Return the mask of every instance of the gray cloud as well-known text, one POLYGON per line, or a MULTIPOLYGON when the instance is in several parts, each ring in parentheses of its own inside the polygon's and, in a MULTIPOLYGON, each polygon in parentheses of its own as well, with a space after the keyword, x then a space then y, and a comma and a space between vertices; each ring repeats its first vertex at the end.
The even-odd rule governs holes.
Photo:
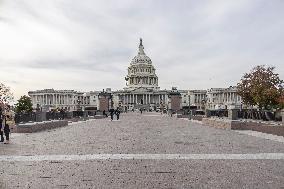
POLYGON ((47 1, 27 0, 1 0, 0 5, 0 67, 0 75, 12 88, 17 96, 23 95, 29 90, 48 88, 57 88, 83 90, 100 90, 106 87, 117 89, 123 88, 125 84, 124 78, 128 66, 132 58, 136 55, 139 37, 143 38, 146 53, 152 60, 158 74, 161 88, 169 88, 173 85, 183 89, 204 89, 214 87, 225 87, 236 84, 244 73, 249 71, 254 65, 265 64, 274 65, 282 78, 284 77, 284 66, 283 62, 284 42, 283 34, 284 30, 283 15, 284 2, 280 0, 271 1, 259 0, 248 1, 244 0, 190 1, 186 0, 174 1, 135 1, 125 0, 119 1, 109 0, 105 1, 51 0, 47 1))

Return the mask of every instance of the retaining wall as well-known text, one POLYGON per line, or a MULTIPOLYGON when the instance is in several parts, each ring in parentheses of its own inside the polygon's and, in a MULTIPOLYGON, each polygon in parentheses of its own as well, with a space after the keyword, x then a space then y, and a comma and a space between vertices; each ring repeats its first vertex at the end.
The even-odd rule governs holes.
POLYGON ((202 121, 203 125, 210 126, 216 128, 230 130, 251 130, 266 133, 272 134, 280 136, 284 136, 284 128, 283 124, 279 123, 265 122, 249 121, 239 120, 234 120, 215 118, 203 118, 202 121))
POLYGON ((54 120, 50 121, 38 122, 31 123, 19 124, 14 127, 13 132, 20 133, 30 133, 37 132, 49 129, 53 129, 54 128, 66 126, 68 125, 68 121, 66 120, 54 120))

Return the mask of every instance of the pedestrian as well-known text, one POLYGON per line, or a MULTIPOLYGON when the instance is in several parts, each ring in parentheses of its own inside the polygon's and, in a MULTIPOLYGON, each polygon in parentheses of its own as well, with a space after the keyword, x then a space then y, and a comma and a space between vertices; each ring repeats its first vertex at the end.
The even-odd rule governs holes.
POLYGON ((2 129, 3 117, 2 111, 2 108, 0 106, 0 138, 1 136, 0 142, 4 142, 4 135, 3 137, 4 133, 2 129))
POLYGON ((102 112, 104 117, 107 117, 104 109, 103 112, 102 112))
POLYGON ((141 115, 143 111, 141 107, 140 109, 141 115))
POLYGON ((118 106, 117 109, 115 111, 116 117, 117 115, 117 120, 119 120, 120 110, 118 106))
MULTIPOLYGON (((4 114, 2 113, 3 116, 2 119, 1 132, 4 132, 6 140, 4 143, 5 144, 9 144, 10 140, 10 136, 9 138, 10 132, 10 128, 15 125, 14 118, 14 114, 12 110, 11 110, 9 105, 7 105, 6 108, 6 110, 4 110, 4 114)), ((3 142, 4 137, 2 138, 3 135, 1 135, 1 141, 3 142)))
POLYGON ((65 113, 65 112, 63 108, 61 108, 60 112, 60 116, 63 121, 65 113))
POLYGON ((113 121, 114 109, 112 108, 108 111, 110 112, 111 120, 112 121, 113 121))

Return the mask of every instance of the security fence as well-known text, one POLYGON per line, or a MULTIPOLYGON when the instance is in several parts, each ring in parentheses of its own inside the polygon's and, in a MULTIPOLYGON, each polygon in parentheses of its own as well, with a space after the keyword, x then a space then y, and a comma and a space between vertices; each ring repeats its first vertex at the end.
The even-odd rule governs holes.
POLYGON ((210 110, 210 116, 223 117, 228 117, 228 110, 226 109, 224 110, 210 110))
POLYGON ((16 113, 15 116, 15 123, 22 123, 31 122, 35 122, 36 120, 36 116, 35 112, 30 112, 26 113, 16 113))
POLYGON ((66 119, 67 117, 67 112, 46 112, 46 120, 59 120, 66 119))
POLYGON ((263 110, 261 111, 257 110, 253 110, 243 109, 238 111, 238 118, 241 119, 251 119, 255 120, 272 121, 280 121, 282 120, 281 116, 279 112, 271 111, 267 111, 263 110))

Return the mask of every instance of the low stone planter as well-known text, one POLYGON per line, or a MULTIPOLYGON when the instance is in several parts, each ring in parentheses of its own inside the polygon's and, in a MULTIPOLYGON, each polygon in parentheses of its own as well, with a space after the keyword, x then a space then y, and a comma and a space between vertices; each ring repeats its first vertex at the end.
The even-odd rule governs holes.
POLYGON ((177 114, 177 118, 188 118, 189 116, 190 115, 177 114))
POLYGON ((66 120, 51 120, 53 121, 35 122, 31 123, 19 124, 14 127, 13 132, 18 133, 30 133, 37 132, 50 129, 66 126, 68 125, 68 121, 66 120))
POLYGON ((284 136, 284 127, 280 121, 280 123, 272 122, 261 122, 257 121, 241 120, 234 120, 215 118, 203 118, 202 121, 203 125, 204 125, 216 128, 230 130, 251 130, 265 133, 272 134, 280 136, 284 136))
POLYGON ((231 128, 231 123, 233 120, 224 119, 214 118, 203 118, 202 121, 203 125, 211 126, 212 127, 222 129, 230 130, 231 128))
POLYGON ((102 119, 106 117, 103 115, 96 115, 95 114, 94 119, 102 119))
POLYGON ((199 115, 194 115, 196 116, 192 116, 192 120, 202 121, 203 118, 205 118, 205 116, 199 115))
POLYGON ((238 121, 240 122, 235 121, 233 123, 232 121, 231 128, 233 130, 249 130, 261 132, 271 134, 280 136, 284 136, 284 126, 280 124, 267 123, 263 122, 247 121, 238 121))

